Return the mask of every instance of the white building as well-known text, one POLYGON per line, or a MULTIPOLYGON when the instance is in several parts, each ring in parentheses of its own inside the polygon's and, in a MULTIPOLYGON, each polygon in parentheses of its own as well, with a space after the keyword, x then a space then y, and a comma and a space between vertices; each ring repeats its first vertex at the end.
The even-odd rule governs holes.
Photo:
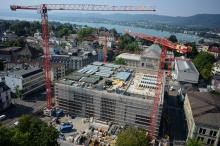
POLYGON ((16 93, 16 89, 17 90, 21 91, 22 95, 23 96, 27 95, 36 91, 43 88, 44 86, 44 74, 42 69, 38 68, 31 68, 27 69, 22 69, 17 71, 9 72, 5 77, 5 82, 7 86, 11 89, 12 93, 16 93))
POLYGON ((6 83, 0 82, 0 112, 4 110, 10 106, 12 101, 11 96, 10 88, 6 85, 4 84, 6 83))
POLYGON ((182 60, 182 57, 179 61, 178 59, 179 58, 175 59, 175 69, 173 78, 177 80, 178 81, 192 83, 198 83, 199 77, 199 73, 193 63, 189 61, 186 61, 182 60))
POLYGON ((144 50, 141 54, 137 54, 123 53, 117 56, 116 58, 123 58, 125 61, 126 65, 135 67, 139 67, 144 68, 156 70, 158 69, 160 60, 161 50, 160 46, 156 44, 154 44, 144 50))

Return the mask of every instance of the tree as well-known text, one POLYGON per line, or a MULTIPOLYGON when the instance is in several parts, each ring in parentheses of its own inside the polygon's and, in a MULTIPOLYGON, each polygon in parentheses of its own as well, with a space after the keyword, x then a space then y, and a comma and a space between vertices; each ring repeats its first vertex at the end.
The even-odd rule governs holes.
POLYGON ((58 146, 57 139, 59 135, 59 132, 53 127, 49 126, 45 123, 39 119, 35 117, 27 115, 20 117, 18 125, 14 128, 10 128, 0 127, 0 145, 5 146, 9 145, 10 146, 40 146, 38 145, 47 146, 58 146))
POLYGON ((178 42, 178 41, 175 35, 169 35, 171 36, 167 39, 174 43, 178 42))
POLYGON ((202 142, 196 139, 194 139, 190 138, 187 142, 187 146, 203 146, 202 142))
POLYGON ((119 132, 118 137, 116 143, 117 146, 149 146, 150 144, 149 145, 149 140, 146 136, 146 131, 141 130, 134 128, 130 127, 124 130, 120 133, 119 132))
POLYGON ((22 98, 22 92, 19 88, 19 86, 16 86, 15 91, 16 89, 15 94, 16 98, 22 98))
POLYGON ((192 50, 193 51, 186 55, 191 59, 193 59, 198 55, 198 51, 196 47, 196 43, 194 42, 195 43, 191 43, 192 50))
POLYGON ((77 34, 78 39, 81 40, 82 40, 87 37, 91 35, 94 31, 94 29, 92 28, 82 28, 77 34))
POLYGON ((124 59, 122 58, 118 58, 115 60, 115 64, 122 65, 126 65, 126 63, 124 59))
POLYGON ((210 79, 210 78, 212 75, 212 66, 215 61, 215 60, 214 56, 206 52, 200 52, 195 58, 193 61, 193 62, 201 75, 201 77, 205 79, 206 80, 210 79))
POLYGON ((120 49, 122 49, 126 51, 132 52, 136 52, 140 51, 140 49, 138 45, 138 43, 134 38, 127 34, 124 35, 120 37, 120 41, 119 45, 120 49))

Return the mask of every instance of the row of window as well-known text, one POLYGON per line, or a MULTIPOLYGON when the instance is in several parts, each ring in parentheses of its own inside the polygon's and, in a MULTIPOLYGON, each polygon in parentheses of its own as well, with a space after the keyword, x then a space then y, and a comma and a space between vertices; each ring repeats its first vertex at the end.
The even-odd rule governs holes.
MULTIPOLYGON (((211 130, 210 129, 209 136, 212 137, 216 137, 217 133, 217 131, 211 130)), ((199 134, 204 135, 206 135, 206 129, 202 128, 199 129, 199 134)))
MULTIPOLYGON (((215 140, 213 139, 208 139, 206 144, 209 145, 213 145, 215 142, 215 140)), ((202 142, 204 142, 204 137, 202 137, 198 136, 197 139, 198 140, 202 142)))

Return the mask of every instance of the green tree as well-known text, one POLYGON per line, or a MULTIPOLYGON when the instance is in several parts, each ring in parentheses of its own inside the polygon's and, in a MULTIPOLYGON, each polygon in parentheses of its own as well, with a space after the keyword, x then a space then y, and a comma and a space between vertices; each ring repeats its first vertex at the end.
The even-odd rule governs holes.
POLYGON ((174 43, 178 42, 178 41, 175 35, 169 35, 171 36, 167 39, 174 43))
POLYGON ((19 88, 19 86, 16 86, 15 90, 15 94, 16 98, 22 98, 23 97, 22 92, 19 88))
POLYGON ((118 58, 115 60, 115 64, 122 65, 126 65, 126 63, 124 59, 122 58, 118 58))
POLYGON ((207 80, 211 78, 210 77, 212 76, 212 66, 215 60, 214 56, 206 52, 200 52, 195 58, 193 61, 193 62, 201 75, 201 77, 207 80))
POLYGON ((192 51, 186 55, 191 59, 193 59, 198 55, 198 51, 196 47, 196 43, 194 42, 195 43, 191 43, 191 45, 192 51))
POLYGON ((43 122, 39 119, 35 117, 27 115, 20 117, 18 125, 14 128, 10 128, 0 127, 0 145, 3 146, 40 146, 38 145, 45 146, 58 146, 57 139, 59 135, 59 133, 54 127, 48 126, 47 125, 47 124, 43 122))
POLYGON ((146 136, 146 131, 141 130, 134 128, 130 127, 124 130, 120 133, 119 132, 118 137, 116 143, 117 146, 149 146, 150 144, 149 145, 149 140, 146 136))
POLYGON ((134 38, 127 34, 126 34, 120 37, 120 39, 119 48, 126 51, 132 52, 136 52, 140 51, 140 49, 138 45, 138 43, 134 38))
POLYGON ((203 146, 202 142, 196 139, 194 139, 190 138, 187 142, 187 146, 203 146))
POLYGON ((78 39, 81 40, 82 40, 91 35, 94 31, 94 29, 92 28, 82 28, 77 34, 78 39))

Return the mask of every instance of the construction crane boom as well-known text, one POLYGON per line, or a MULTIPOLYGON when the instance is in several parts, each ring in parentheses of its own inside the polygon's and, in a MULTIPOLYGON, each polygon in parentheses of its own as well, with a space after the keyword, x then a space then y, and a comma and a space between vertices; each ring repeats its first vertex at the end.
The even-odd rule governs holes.
MULTIPOLYGON (((85 4, 40 4, 42 5, 28 6, 10 5, 11 10, 15 11, 20 9, 25 10, 40 10, 42 21, 42 33, 44 52, 44 64, 45 80, 46 84, 47 104, 47 109, 48 113, 51 111, 52 107, 52 95, 51 84, 51 80, 50 69, 51 71, 50 64, 49 44, 48 25, 48 11, 53 10, 63 10, 82 11, 144 11, 157 11, 154 9, 149 7, 143 6, 115 6, 105 5, 85 4)), ((106 47, 104 47, 105 49, 104 51, 104 55, 106 55, 106 47)), ((103 60, 106 61, 106 59, 103 60)))
POLYGON ((26 6, 12 5, 10 6, 11 10, 15 11, 15 10, 19 9, 34 10, 40 10, 43 8, 41 7, 46 7, 48 11, 49 10, 67 10, 84 11, 157 11, 153 8, 144 6, 116 6, 104 5, 86 4, 41 4, 43 5, 30 6, 26 6))

